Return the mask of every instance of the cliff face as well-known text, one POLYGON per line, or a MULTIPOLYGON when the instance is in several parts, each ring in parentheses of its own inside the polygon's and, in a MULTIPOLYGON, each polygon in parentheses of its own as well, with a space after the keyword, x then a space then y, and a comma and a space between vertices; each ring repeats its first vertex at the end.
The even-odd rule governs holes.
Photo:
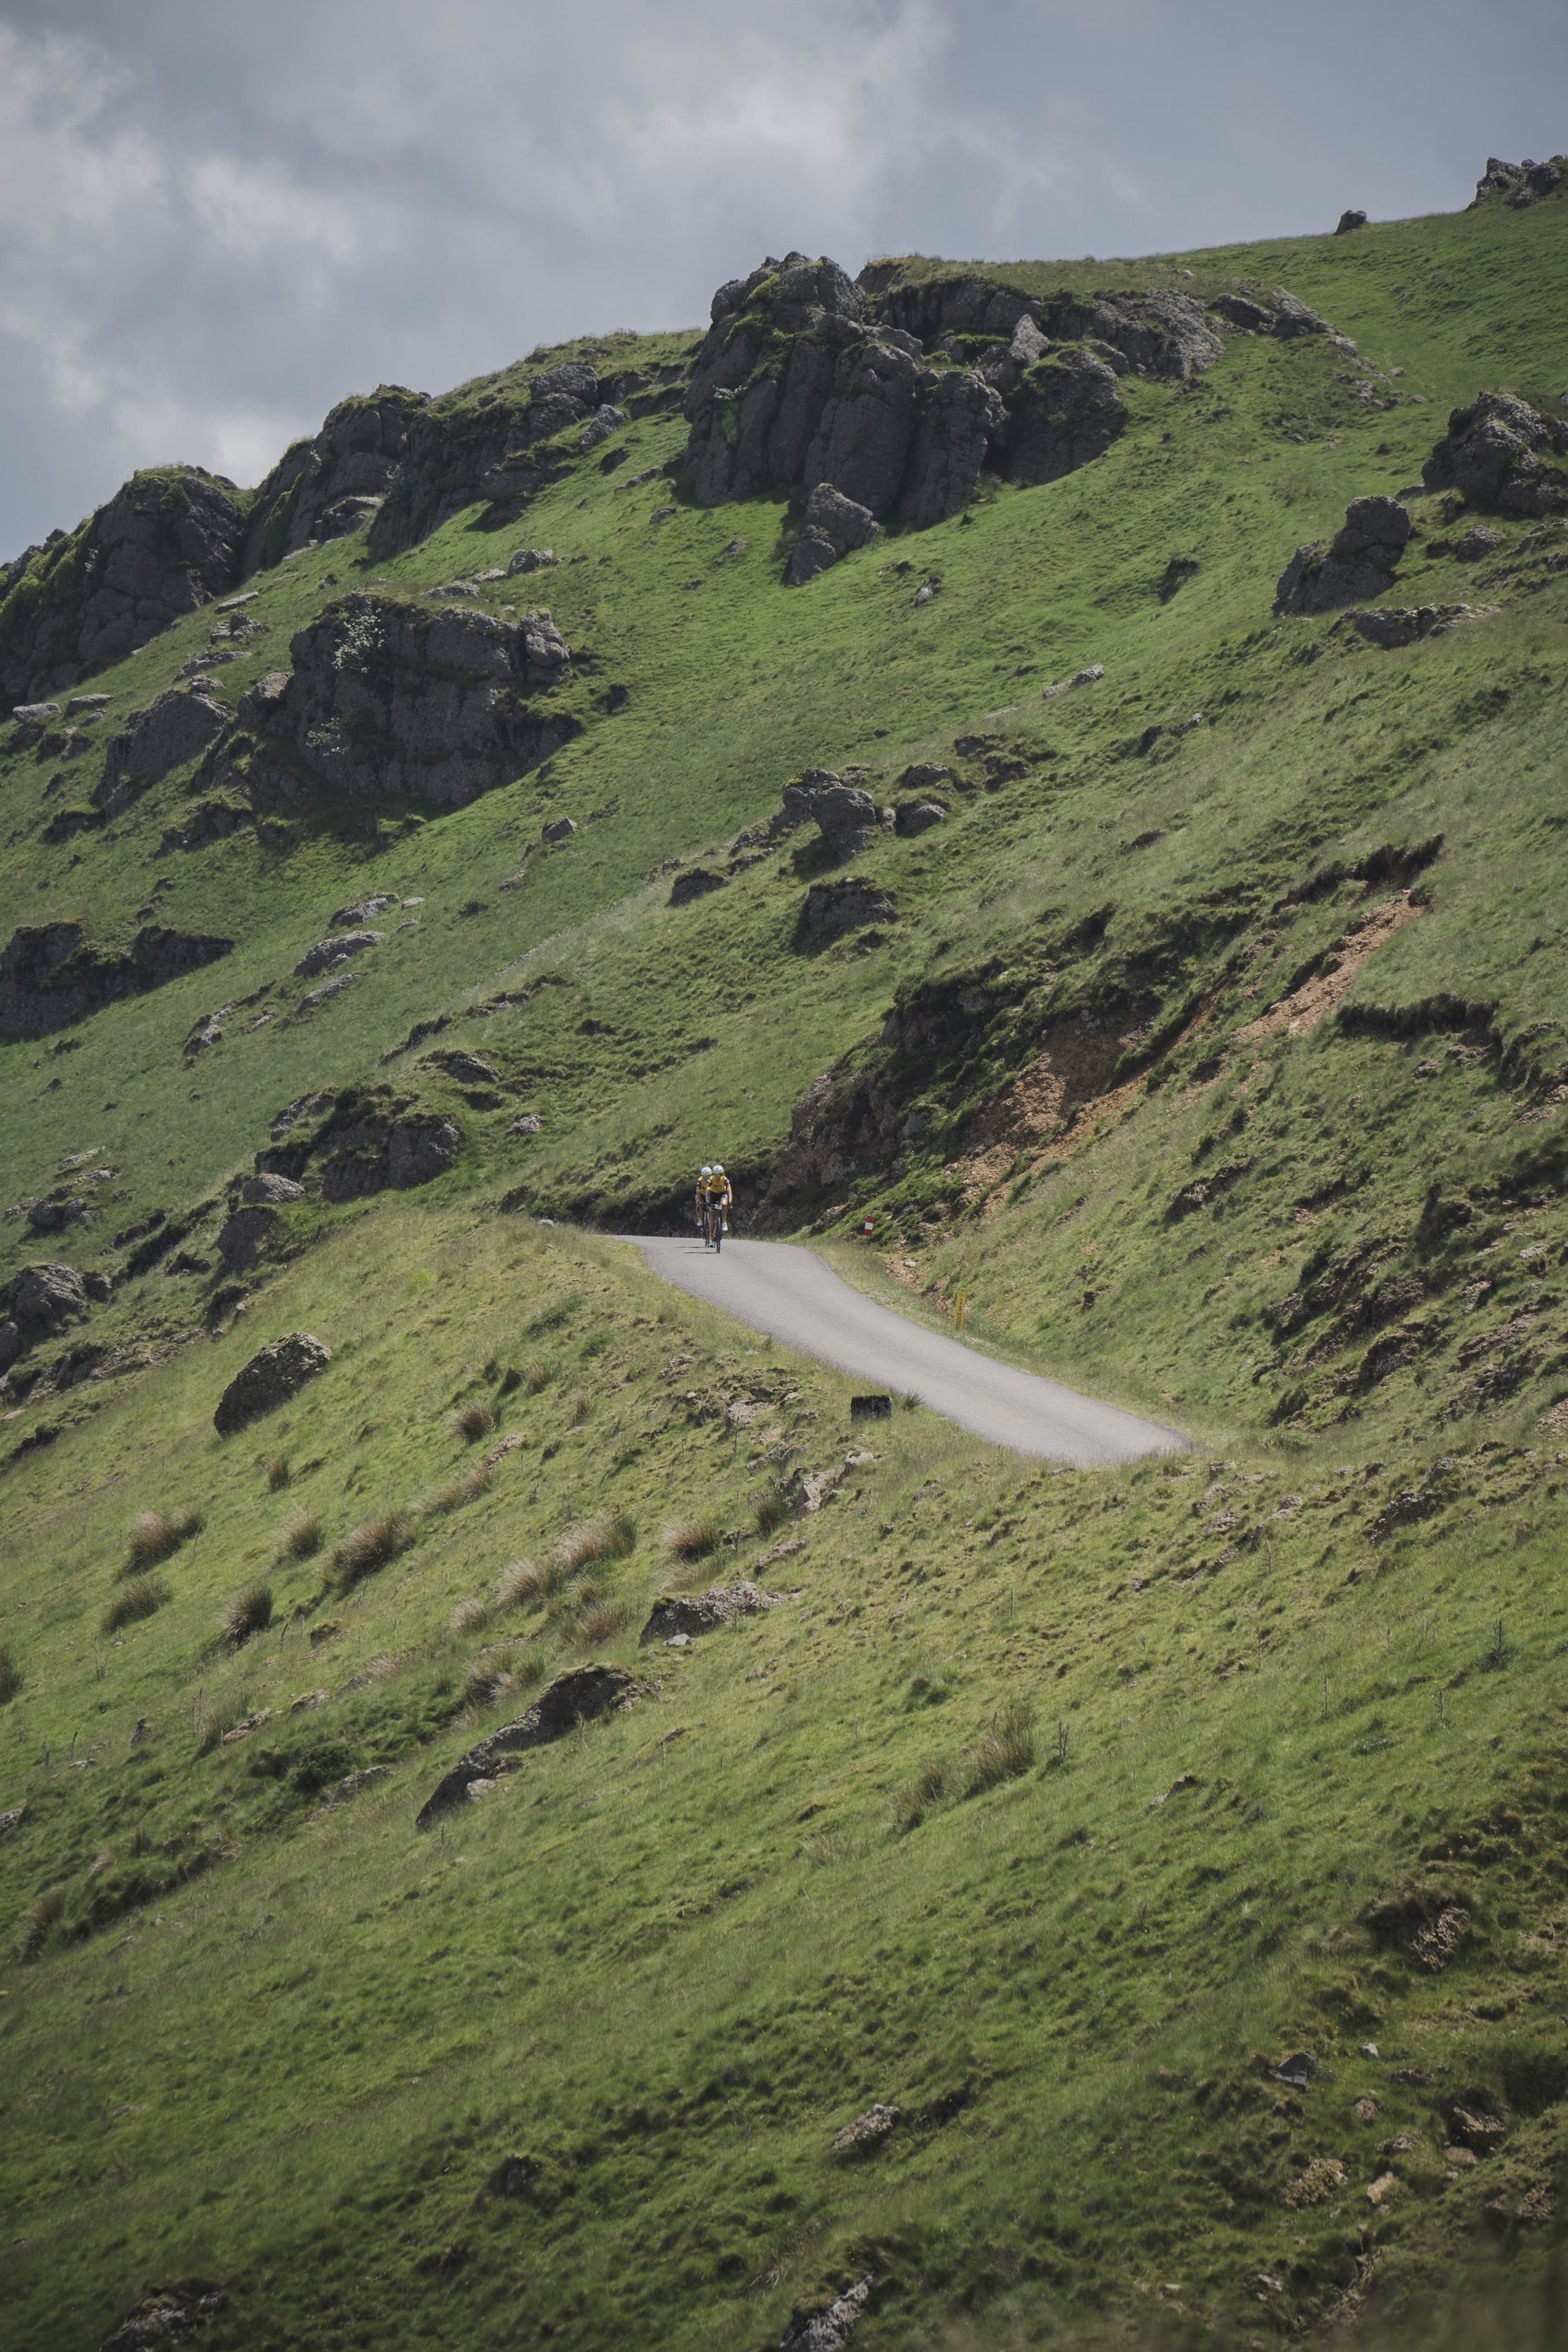
POLYGON ((399 386, 381 386, 372 396, 349 398, 332 409, 314 438, 294 445, 258 488, 246 534, 243 569, 247 575, 321 540, 342 537, 362 530, 378 511, 405 447, 412 424, 428 404, 427 396, 399 386))

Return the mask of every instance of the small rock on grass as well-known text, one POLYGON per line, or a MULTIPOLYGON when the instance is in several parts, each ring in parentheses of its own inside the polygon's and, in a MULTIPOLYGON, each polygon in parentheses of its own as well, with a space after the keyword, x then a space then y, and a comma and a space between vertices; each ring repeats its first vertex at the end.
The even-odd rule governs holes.
POLYGON ((637 1695, 637 1684, 625 1668, 590 1663, 560 1675, 524 1714, 477 1744, 444 1775, 416 1817, 416 1828, 429 1828, 443 1813, 465 1802, 471 1785, 482 1780, 493 1780, 501 1757, 560 1738, 579 1723, 631 1705, 637 1695))
POLYGON ((863 2315, 877 2280, 874 2273, 868 2273, 824 2309, 814 2313, 795 2312, 780 2342, 779 2352, 839 2352, 863 2315))
POLYGON ((310 1332, 295 1331, 263 1349, 245 1365, 225 1390, 215 1412, 214 1423, 220 1435, 227 1435, 287 1402, 331 1362, 331 1350, 310 1332))
POLYGON ((779 1597, 764 1591, 752 1582, 744 1581, 729 1588, 712 1588, 697 1597, 667 1596, 657 1601, 638 1639, 641 1644, 697 1634, 719 1628, 778 1605, 779 1597))
POLYGON ((839 2158, 857 2157, 868 2152, 894 2128, 900 2118, 900 2111, 897 2106, 876 2102, 868 2111, 840 2130, 832 2143, 831 2155, 839 2158))

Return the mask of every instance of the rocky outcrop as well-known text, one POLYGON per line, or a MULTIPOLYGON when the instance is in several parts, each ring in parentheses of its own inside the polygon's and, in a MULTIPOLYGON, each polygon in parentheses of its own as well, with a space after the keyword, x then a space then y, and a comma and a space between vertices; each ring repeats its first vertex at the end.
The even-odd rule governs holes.
POLYGON ((559 1675, 524 1715, 479 1742, 446 1773, 416 1816, 416 1828, 428 1828, 447 1811, 464 1802, 473 1782, 491 1780, 503 1757, 558 1739, 579 1724, 630 1705, 636 1695, 637 1684, 626 1669, 590 1663, 559 1675))
POLYGON ((331 1350, 310 1332, 295 1331, 263 1349, 245 1364, 223 1392, 214 1414, 214 1425, 220 1435, 227 1435, 279 1407, 296 1394, 331 1362, 331 1350))
POLYGON ((341 537, 363 527, 378 511, 407 442, 410 425, 429 404, 427 396, 399 386, 380 386, 373 395, 350 398, 332 408, 316 436, 293 445, 258 487, 248 517, 242 568, 247 576, 320 541, 341 537))
POLYGON ((868 2273, 826 2306, 816 2312, 795 2311, 780 2342, 779 2352, 841 2352, 864 2314, 877 2280, 868 2273))
POLYGON ((1469 209, 1475 209, 1492 202, 1504 201, 1513 209, 1524 209, 1542 196, 1552 194, 1568 176, 1568 156, 1560 155, 1539 163, 1528 159, 1517 165, 1494 157, 1488 159, 1486 171, 1479 181, 1469 209))
POLYGON ((251 1270, 277 1221, 277 1210, 266 1205, 244 1206, 229 1216, 218 1234, 216 1245, 226 1273, 232 1276, 251 1270))
POLYGON ((309 949, 294 966, 295 975, 311 977, 339 968, 351 958, 384 942, 385 934, 373 929, 358 929, 330 937, 309 949))
POLYGON ((0 577, 0 703, 16 704, 58 692, 94 668, 117 660, 149 641, 174 621, 236 585, 239 574, 243 520, 234 484, 192 467, 136 475, 74 534, 56 538, 0 577))
POLYGON ((1107 449, 1126 426, 1127 412, 1112 366, 1081 347, 1030 367, 1016 390, 999 438, 1001 471, 1020 487, 1051 482, 1091 462, 1107 449))
POLYGON ((778 1605, 778 1596, 768 1593, 752 1582, 744 1581, 729 1588, 711 1588, 700 1596, 667 1596, 656 1600, 638 1638, 641 1645, 668 1641, 678 1634, 690 1637, 723 1627, 778 1605))
POLYGON ((102 777, 92 796, 95 806, 110 814, 121 812, 141 792, 175 768, 206 751, 229 725, 231 717, 224 705, 205 692, 173 690, 159 697, 149 708, 132 716, 128 725, 107 747, 102 777))
POLYGON ((79 923, 63 922, 18 929, 0 954, 0 1036, 41 1036, 79 1020, 112 1002, 148 992, 227 955, 235 942, 221 937, 187 934, 151 924, 139 930, 128 952, 114 952, 91 946, 79 923))
POLYGON ((1568 426, 1542 417, 1523 400, 1504 392, 1485 392, 1468 408, 1456 409, 1449 417, 1447 435, 1436 444, 1422 470, 1423 484, 1429 491, 1457 491, 1468 505, 1520 518, 1534 518, 1568 510, 1568 474, 1552 459, 1568 457, 1568 426))
POLYGON ((258 1155, 256 1171, 260 1178, 284 1177, 297 1186, 312 1169, 319 1176, 321 1197, 332 1202, 368 1197, 388 1189, 411 1190, 435 1179, 454 1166, 461 1151, 461 1131, 453 1121, 423 1108, 416 1099, 387 1087, 345 1088, 315 1108, 325 1112, 311 1128, 292 1120, 276 1143, 258 1155))
POLYGON ((1410 516, 1395 499, 1373 495, 1351 501, 1344 524, 1331 543, 1299 546, 1278 583, 1274 609, 1279 615, 1320 614, 1388 593, 1394 585, 1395 570, 1412 530, 1410 516))
POLYGON ((815 945, 825 944, 870 924, 897 919, 898 909, 889 892, 862 877, 849 877, 841 881, 815 883, 808 891, 800 919, 805 933, 815 945))
POLYGON ((1341 236, 1350 234, 1367 225, 1368 215, 1365 211, 1358 208, 1347 208, 1342 214, 1336 225, 1334 235, 1341 236))
POLYGON ((410 419, 396 468, 370 532, 369 546, 377 557, 396 553, 418 542, 467 506, 485 501, 498 522, 516 516, 528 499, 549 482, 584 443, 584 427, 600 438, 618 428, 602 412, 641 414, 679 395, 674 385, 649 386, 637 372, 602 379, 589 361, 576 359, 542 369, 515 386, 509 378, 503 397, 489 384, 431 402, 410 419), (561 447, 552 447, 557 435, 569 437, 561 447))
POLYGON ((879 815, 876 803, 868 792, 847 781, 835 781, 814 794, 810 815, 818 827, 826 846, 837 862, 845 862, 865 851, 879 826, 879 815))
POLYGON ((846 554, 868 543, 877 534, 879 527, 870 509, 842 495, 829 481, 818 482, 807 502, 803 532, 793 552, 785 578, 790 585, 800 585, 833 565, 846 554))
POLYGON ((914 837, 946 820, 949 811, 943 803, 931 800, 902 801, 895 805, 895 834, 900 837, 914 837))
POLYGON ((549 693, 569 674, 570 650, 547 613, 531 613, 512 623, 478 612, 444 608, 432 612, 384 597, 356 593, 332 607, 291 640, 292 673, 271 673, 243 699, 240 718, 287 751, 294 769, 352 798, 402 797, 458 807, 535 766, 581 730, 578 720, 550 707, 549 693))
POLYGON ((88 1296, 83 1277, 75 1268, 64 1264, 25 1265, 12 1276, 7 1294, 8 1318, 26 1342, 50 1336, 67 1321, 86 1311, 88 1296))

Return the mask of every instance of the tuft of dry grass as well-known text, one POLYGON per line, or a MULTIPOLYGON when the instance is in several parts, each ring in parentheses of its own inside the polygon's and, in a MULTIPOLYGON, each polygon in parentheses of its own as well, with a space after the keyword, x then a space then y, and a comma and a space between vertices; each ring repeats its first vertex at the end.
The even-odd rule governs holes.
POLYGON ((151 1617, 171 1599, 168 1586, 158 1577, 143 1573, 129 1578, 105 1608, 100 1620, 100 1629, 106 1634, 115 1633, 126 1625, 151 1617))
POLYGON ((47 1938, 50 1928, 61 1918, 64 1908, 64 1891, 57 1887, 44 1891, 36 1898, 26 1916, 26 1952, 30 1957, 39 1950, 47 1938))
POLYGON ((20 1691, 23 1685, 23 1675, 8 1648, 0 1648, 0 1705, 5 1704, 20 1691))
POLYGON ((573 1395, 572 1421, 574 1425, 582 1425, 591 1415, 594 1405, 594 1400, 590 1393, 584 1390, 578 1390, 573 1395))
POLYGON ((486 1603, 477 1597, 469 1597, 459 1602, 454 1612, 450 1622, 452 1630, 459 1634, 481 1630, 489 1621, 489 1611, 486 1603))
POLYGON ((624 1605, 601 1595, 581 1609, 578 1622, 581 1635, 584 1642, 595 1644, 608 1643, 624 1631, 629 1620, 629 1612, 624 1605))
POLYGON ((722 1540, 722 1531, 716 1521, 704 1516, 675 1521, 667 1530, 663 1538, 666 1549, 676 1558, 686 1562, 692 1562, 708 1557, 719 1548, 722 1540))
POLYGON ((286 1459, 280 1455, 273 1458, 268 1465, 268 1484, 270 1492, 279 1492, 289 1484, 289 1467, 286 1459))
POLYGON ((576 1524, 557 1538, 552 1549, 563 1579, 603 1561, 628 1558, 637 1548, 637 1522, 623 1511, 576 1524))
POLYGON ((335 1546, 331 1558, 331 1579, 339 1590, 346 1591, 367 1576, 375 1573, 409 1548, 416 1538, 416 1530, 405 1513, 395 1511, 368 1519, 335 1546))
POLYGON ((322 1538, 322 1531, 320 1518, 312 1513, 302 1513, 290 1522, 284 1534, 284 1549, 290 1558, 301 1560, 314 1556, 320 1549, 322 1538))
POLYGON ((132 1528, 127 1559, 121 1572, 126 1576, 142 1573, 172 1556, 181 1545, 200 1531, 204 1522, 200 1510, 190 1510, 171 1516, 154 1510, 142 1514, 132 1528))
POLYGON ((209 1707, 198 1711, 195 1719, 195 1727, 199 1753, 208 1753, 221 1743, 223 1733, 221 1719, 216 1710, 209 1707))
POLYGON ((458 1409, 452 1416, 453 1426, 457 1433, 468 1443, 473 1443, 491 1432, 496 1426, 496 1414, 489 1403, 482 1399, 473 1399, 458 1409))
POLYGON ((920 1824, 942 1796, 946 1782, 945 1769, 939 1761, 932 1759, 924 1763, 911 1783, 892 1801, 891 1811, 892 1825, 898 1833, 906 1834, 920 1824))
POLYGON ((1033 1705, 1020 1697, 1009 1701, 1000 1711, 973 1753, 970 1762, 970 1791, 976 1794, 1031 1769, 1036 1760, 1033 1705))
POLYGON ((754 1525, 759 1535, 765 1537, 773 1533, 790 1517, 789 1506, 778 1489, 769 1489, 757 1498, 753 1510, 754 1525))
POLYGON ((270 1625, 273 1610, 273 1596, 270 1587, 264 1583, 253 1582, 241 1590, 226 1607, 221 1619, 224 1634, 232 1646, 237 1648, 270 1625))
POLYGON ((469 1704, 479 1706, 519 1700, 544 1677, 545 1661, 532 1645, 525 1643, 486 1649, 470 1663, 466 1675, 466 1694, 469 1704))
POLYGON ((521 1559, 510 1565, 498 1580, 497 1607, 501 1610, 543 1605, 559 1589, 565 1577, 553 1558, 548 1556, 541 1560, 521 1559))
POLYGON ((524 1376, 530 1391, 536 1394, 542 1391, 548 1384, 552 1376, 551 1368, 542 1362, 534 1361, 528 1366, 524 1376))
POLYGON ((438 1516, 453 1511, 474 1500, 488 1489, 493 1475, 491 1469, 481 1463, 469 1472, 451 1481, 432 1494, 418 1507, 423 1516, 438 1516))

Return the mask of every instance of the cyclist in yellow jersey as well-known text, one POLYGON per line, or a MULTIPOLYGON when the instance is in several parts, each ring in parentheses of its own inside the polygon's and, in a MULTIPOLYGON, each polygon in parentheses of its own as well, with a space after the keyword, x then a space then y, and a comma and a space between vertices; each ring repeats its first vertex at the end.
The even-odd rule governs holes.
POLYGON ((705 1249, 709 1244, 708 1209, 708 1189, 712 1171, 710 1164, 703 1162, 695 1189, 695 1204, 696 1221, 703 1235, 705 1249))
POLYGON ((714 1163, 710 1179, 710 1197, 714 1248, 719 1249, 723 1234, 728 1228, 728 1213, 733 1203, 732 1188, 721 1163, 714 1163))

